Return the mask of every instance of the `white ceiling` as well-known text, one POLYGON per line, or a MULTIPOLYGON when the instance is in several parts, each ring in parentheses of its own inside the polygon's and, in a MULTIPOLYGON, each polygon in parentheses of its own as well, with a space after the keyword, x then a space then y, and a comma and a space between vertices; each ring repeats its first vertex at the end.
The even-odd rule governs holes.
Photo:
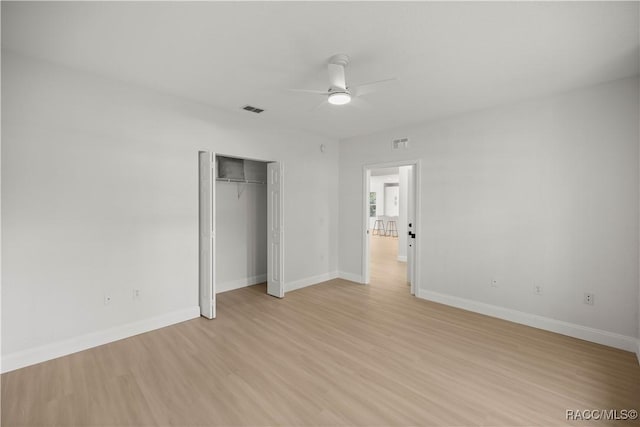
POLYGON ((360 135, 463 112, 564 91, 578 87, 639 74, 639 2, 449 2, 216 2, 31 2, 13 3, 2 1, 2 47, 184 97, 241 114, 240 107, 247 103, 267 110, 258 119, 339 138, 360 135), (391 88, 366 96, 371 108, 327 106, 312 110, 323 98, 286 91, 290 88, 328 89, 326 61, 334 53, 347 53, 353 59, 347 70, 348 85, 396 76, 400 80, 391 88))

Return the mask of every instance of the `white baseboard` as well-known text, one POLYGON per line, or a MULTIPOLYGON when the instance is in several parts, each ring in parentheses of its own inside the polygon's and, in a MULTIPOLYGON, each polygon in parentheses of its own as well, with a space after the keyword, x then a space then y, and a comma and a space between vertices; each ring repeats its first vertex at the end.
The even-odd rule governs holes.
POLYGON ((407 256, 402 256, 398 255, 397 258, 398 261, 401 262, 407 262, 407 256))
POLYGON ((339 274, 336 272, 333 272, 305 278, 301 279, 291 282, 285 283, 285 292, 289 292, 295 290, 320 283, 337 278, 339 274))
POLYGON ((262 275, 253 276, 225 282, 221 283, 216 283, 216 294, 233 290, 257 284, 267 282, 267 274, 260 274, 262 275))
POLYGON ((340 271, 338 274, 338 277, 345 280, 351 281, 357 283, 362 284, 365 282, 364 281, 361 275, 351 274, 353 273, 344 272, 340 271))
POLYGON ((632 352, 640 352, 639 344, 636 338, 558 320, 484 303, 449 295, 443 294, 422 289, 419 293, 420 298, 505 320, 549 331, 632 352))
POLYGON ((189 308, 126 324, 105 330, 94 332, 69 339, 45 345, 12 353, 2 357, 1 373, 7 372, 81 351, 122 339, 192 319, 200 316, 200 308, 196 306, 189 308))

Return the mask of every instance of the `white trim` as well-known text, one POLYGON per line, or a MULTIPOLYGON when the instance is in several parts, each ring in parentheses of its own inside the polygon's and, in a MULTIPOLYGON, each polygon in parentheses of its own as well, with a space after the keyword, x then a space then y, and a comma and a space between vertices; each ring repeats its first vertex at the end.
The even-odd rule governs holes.
POLYGON ((363 279, 361 275, 351 274, 353 273, 344 272, 340 271, 339 273, 338 271, 338 277, 341 279, 353 282, 360 284, 365 284, 363 279))
POLYGON ((521 324, 561 334, 608 346, 628 351, 635 352, 639 341, 632 337, 549 318, 515 310, 431 291, 421 290, 419 297, 423 299, 502 319, 521 324))
POLYGON ((267 281, 267 273, 259 275, 228 281, 223 283, 216 283, 216 292, 217 294, 250 286, 257 284, 263 283, 267 281))
POLYGON ((401 262, 405 262, 406 264, 407 260, 407 256, 397 256, 397 261, 401 262))
POLYGON ((338 272, 330 272, 319 275, 309 277, 290 282, 285 282, 285 292, 289 292, 309 286, 332 280, 338 277, 338 272))
POLYGON ((200 309, 198 305, 158 316, 133 322, 108 329, 91 333, 29 349, 12 353, 2 357, 2 374, 11 371, 24 367, 60 357, 150 331, 200 317, 200 309))

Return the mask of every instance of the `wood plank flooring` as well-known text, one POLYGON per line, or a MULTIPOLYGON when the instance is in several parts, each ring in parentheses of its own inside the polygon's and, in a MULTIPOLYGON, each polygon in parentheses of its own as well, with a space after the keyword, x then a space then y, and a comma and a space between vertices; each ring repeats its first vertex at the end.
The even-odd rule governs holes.
MULTIPOLYGON (((200 318, 2 375, 2 426, 146 426, 150 425, 255 426, 271 425, 448 426, 503 426, 614 425, 610 422, 587 423, 565 421, 566 409, 640 409, 640 368, 634 354, 410 297, 403 270, 405 265, 387 257, 397 239, 380 237, 372 240, 372 284, 366 287, 338 279, 289 293, 281 300, 266 295, 264 284, 218 295, 218 319, 211 321, 200 318)), ((618 425, 640 425, 627 420, 618 425)))

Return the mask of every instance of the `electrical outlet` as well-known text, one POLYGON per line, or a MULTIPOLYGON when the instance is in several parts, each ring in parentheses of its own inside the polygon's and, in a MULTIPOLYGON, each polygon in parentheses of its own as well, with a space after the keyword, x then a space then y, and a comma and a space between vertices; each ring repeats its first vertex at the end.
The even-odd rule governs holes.
POLYGON ((112 301, 112 297, 110 295, 106 294, 104 294, 104 305, 109 305, 112 301))
POLYGON ((141 293, 140 289, 134 289, 132 295, 134 301, 139 300, 140 298, 141 293))
POLYGON ((535 295, 542 295, 543 293, 543 289, 541 285, 534 285, 533 291, 535 295))
POLYGON ((498 283, 497 279, 492 279, 490 285, 492 287, 496 288, 498 287, 498 283))
POLYGON ((587 305, 594 305, 594 294, 585 292, 584 295, 583 303, 587 305))

